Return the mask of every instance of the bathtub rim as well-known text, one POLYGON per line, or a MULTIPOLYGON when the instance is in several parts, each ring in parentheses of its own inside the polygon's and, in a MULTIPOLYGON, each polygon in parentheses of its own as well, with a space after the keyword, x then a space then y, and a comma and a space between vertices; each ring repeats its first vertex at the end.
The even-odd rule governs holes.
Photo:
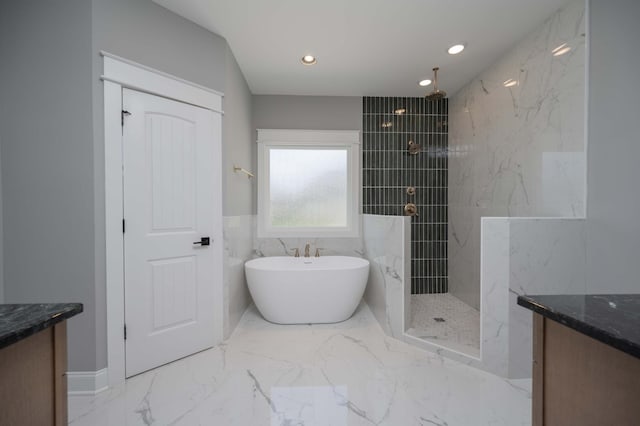
POLYGON ((332 256, 313 257, 305 258, 306 257, 278 256, 268 256, 251 259, 244 263, 245 268, 250 268, 257 271, 272 272, 292 272, 321 271, 328 270, 332 271, 357 269, 366 267, 370 268, 370 262, 368 259, 351 256, 346 256, 340 255, 332 256), (342 262, 330 263, 326 261, 339 258, 342 262))

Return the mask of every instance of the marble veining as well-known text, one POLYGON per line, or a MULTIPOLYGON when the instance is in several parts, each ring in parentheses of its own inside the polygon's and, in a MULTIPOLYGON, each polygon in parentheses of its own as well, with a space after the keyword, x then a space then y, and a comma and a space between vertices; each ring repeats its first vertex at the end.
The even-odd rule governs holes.
POLYGON ((586 247, 585 240, 586 224, 584 219, 576 218, 482 218, 482 254, 481 277, 482 308, 481 312, 482 334, 482 363, 488 371, 514 378, 531 377, 532 353, 532 315, 516 305, 516 296, 530 294, 581 294, 586 292, 586 247))
POLYGON ((363 238, 327 238, 323 237, 305 238, 290 237, 282 238, 258 238, 257 233, 257 220, 254 215, 254 221, 252 225, 253 238, 253 249, 252 258, 258 257, 281 256, 293 256, 297 248, 302 256, 305 244, 310 243, 311 255, 315 254, 317 248, 320 252, 320 256, 344 256, 363 257, 364 253, 363 238))
POLYGON ((0 349, 10 345, 28 337, 38 332, 76 315, 83 311, 83 305, 79 303, 58 303, 54 304, 0 304, 0 349))
POLYGON ((389 216, 364 214, 363 222, 364 257, 370 261, 370 269, 369 280, 364 297, 383 329, 388 335, 398 338, 402 337, 404 330, 403 324, 409 322, 405 319, 410 310, 406 306, 410 290, 410 265, 409 246, 410 218, 402 216, 389 216))
POLYGON ((473 307, 480 308, 480 249, 481 217, 583 217, 585 213, 585 148, 584 127, 585 59, 585 1, 576 0, 566 5, 469 84, 451 97, 449 107, 449 201, 448 218, 449 242, 448 247, 449 291, 473 307), (552 50, 565 42, 571 48, 565 55, 553 56, 552 50))
POLYGON ((522 306, 555 321, 565 325, 579 332, 636 357, 640 359, 640 294, 611 294, 607 295, 541 295, 519 296, 517 300, 518 305, 522 306))
POLYGON ((509 377, 530 377, 532 362, 532 318, 530 313, 517 307, 516 301, 517 295, 536 294, 586 294, 587 277, 586 220, 578 218, 512 218, 508 220, 510 229, 508 275, 509 309, 509 377))
POLYGON ((530 425, 530 380, 507 380, 419 349, 385 335, 366 304, 361 304, 353 317, 343 323, 282 326, 265 322, 253 307, 247 311, 228 341, 224 344, 129 379, 125 384, 91 397, 70 397, 70 424, 78 426, 139 425, 303 425, 307 426, 342 425, 429 425, 463 426, 502 425, 509 426, 530 425))
POLYGON ((509 360, 512 355, 509 350, 509 281, 510 229, 508 219, 482 218, 482 258, 481 281, 482 304, 481 309, 481 356, 484 367, 489 371, 507 377, 509 369, 509 360))

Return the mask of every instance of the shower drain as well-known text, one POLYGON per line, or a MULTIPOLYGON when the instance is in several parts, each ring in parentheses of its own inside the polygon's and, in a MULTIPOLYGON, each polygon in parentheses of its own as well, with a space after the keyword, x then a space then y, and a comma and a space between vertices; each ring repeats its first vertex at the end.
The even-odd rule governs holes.
POLYGON ((445 322, 446 320, 444 318, 440 317, 434 317, 433 319, 437 322, 445 322))

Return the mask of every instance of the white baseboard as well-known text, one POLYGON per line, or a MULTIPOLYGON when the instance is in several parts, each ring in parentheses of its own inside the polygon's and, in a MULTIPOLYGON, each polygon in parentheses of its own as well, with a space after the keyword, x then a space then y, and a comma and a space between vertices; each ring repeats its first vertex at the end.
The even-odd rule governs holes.
POLYGON ((68 396, 79 396, 94 395, 107 389, 108 387, 108 379, 107 368, 96 371, 74 372, 67 372, 67 376, 68 396))

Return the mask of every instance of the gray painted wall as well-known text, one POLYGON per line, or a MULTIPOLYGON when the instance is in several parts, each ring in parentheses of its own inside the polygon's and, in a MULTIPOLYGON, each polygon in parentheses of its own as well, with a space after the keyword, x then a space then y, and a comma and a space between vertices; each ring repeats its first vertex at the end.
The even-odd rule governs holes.
POLYGON ((2 43, 2 98, 5 105, 0 124, 2 135, 1 157, 4 234, 3 238, 5 295, 7 302, 82 302, 85 306, 85 313, 69 321, 70 366, 77 370, 93 370, 96 365, 94 259, 94 207, 93 136, 91 108, 91 3, 81 0, 54 2, 26 0, 17 2, 2 2, 0 13, 0 39, 2 43))
POLYGON ((640 192, 638 186, 640 171, 638 164, 640 157, 640 139, 638 135, 640 88, 637 77, 640 66, 636 43, 640 38, 640 3, 635 0, 589 0, 590 13, 589 28, 590 35, 588 125, 587 200, 588 292, 593 293, 640 292, 640 192))
POLYGON ((226 51, 226 78, 224 90, 223 110, 224 110, 222 135, 223 139, 223 185, 225 189, 223 212, 224 216, 236 216, 256 213, 256 199, 253 193, 256 184, 254 179, 249 180, 246 175, 239 173, 233 173, 232 169, 234 165, 250 170, 255 171, 253 160, 256 150, 255 141, 252 137, 252 94, 231 50, 227 46, 226 51))
MULTIPOLYGON (((105 279, 103 86, 99 78, 102 73, 102 60, 98 52, 104 50, 220 91, 227 90, 239 100, 227 101, 230 112, 225 119, 225 145, 233 138, 233 151, 252 158, 250 93, 225 40, 147 0, 71 0, 55 3, 28 0, 0 3, 0 78, 2 93, 0 100, 0 152, 4 234, 4 275, 6 302, 78 301, 84 303, 86 312, 69 323, 69 370, 90 371, 106 367, 106 298, 105 279)), ((226 194, 234 194, 234 209, 238 214, 252 212, 251 190, 236 188, 237 182, 228 182, 226 194)))
POLYGON ((253 166, 253 159, 256 149, 251 137, 252 131, 251 108, 252 96, 245 79, 230 49, 226 47, 226 74, 223 104, 224 113, 222 130, 223 146, 222 173, 224 197, 223 203, 224 225, 224 247, 225 251, 223 270, 224 292, 224 312, 223 316, 224 338, 229 337, 237 325, 242 315, 251 302, 250 296, 245 277, 243 263, 251 258, 253 237, 252 215, 256 212, 256 199, 254 195, 255 179, 248 179, 246 175, 232 172, 234 165, 251 170, 253 166))
MULTIPOLYGON (((266 95, 255 95, 253 99, 253 124, 254 129, 262 128, 267 129, 302 129, 325 130, 357 130, 362 128, 362 97, 308 96, 266 95)), ((258 138, 255 131, 252 136, 254 141, 258 138)))
MULTIPOLYGON (((148 0, 93 0, 93 33, 95 49, 106 51, 222 92, 225 87, 225 55, 227 44, 224 39, 148 0)), ((101 62, 96 50, 93 55, 101 70, 101 62)))

